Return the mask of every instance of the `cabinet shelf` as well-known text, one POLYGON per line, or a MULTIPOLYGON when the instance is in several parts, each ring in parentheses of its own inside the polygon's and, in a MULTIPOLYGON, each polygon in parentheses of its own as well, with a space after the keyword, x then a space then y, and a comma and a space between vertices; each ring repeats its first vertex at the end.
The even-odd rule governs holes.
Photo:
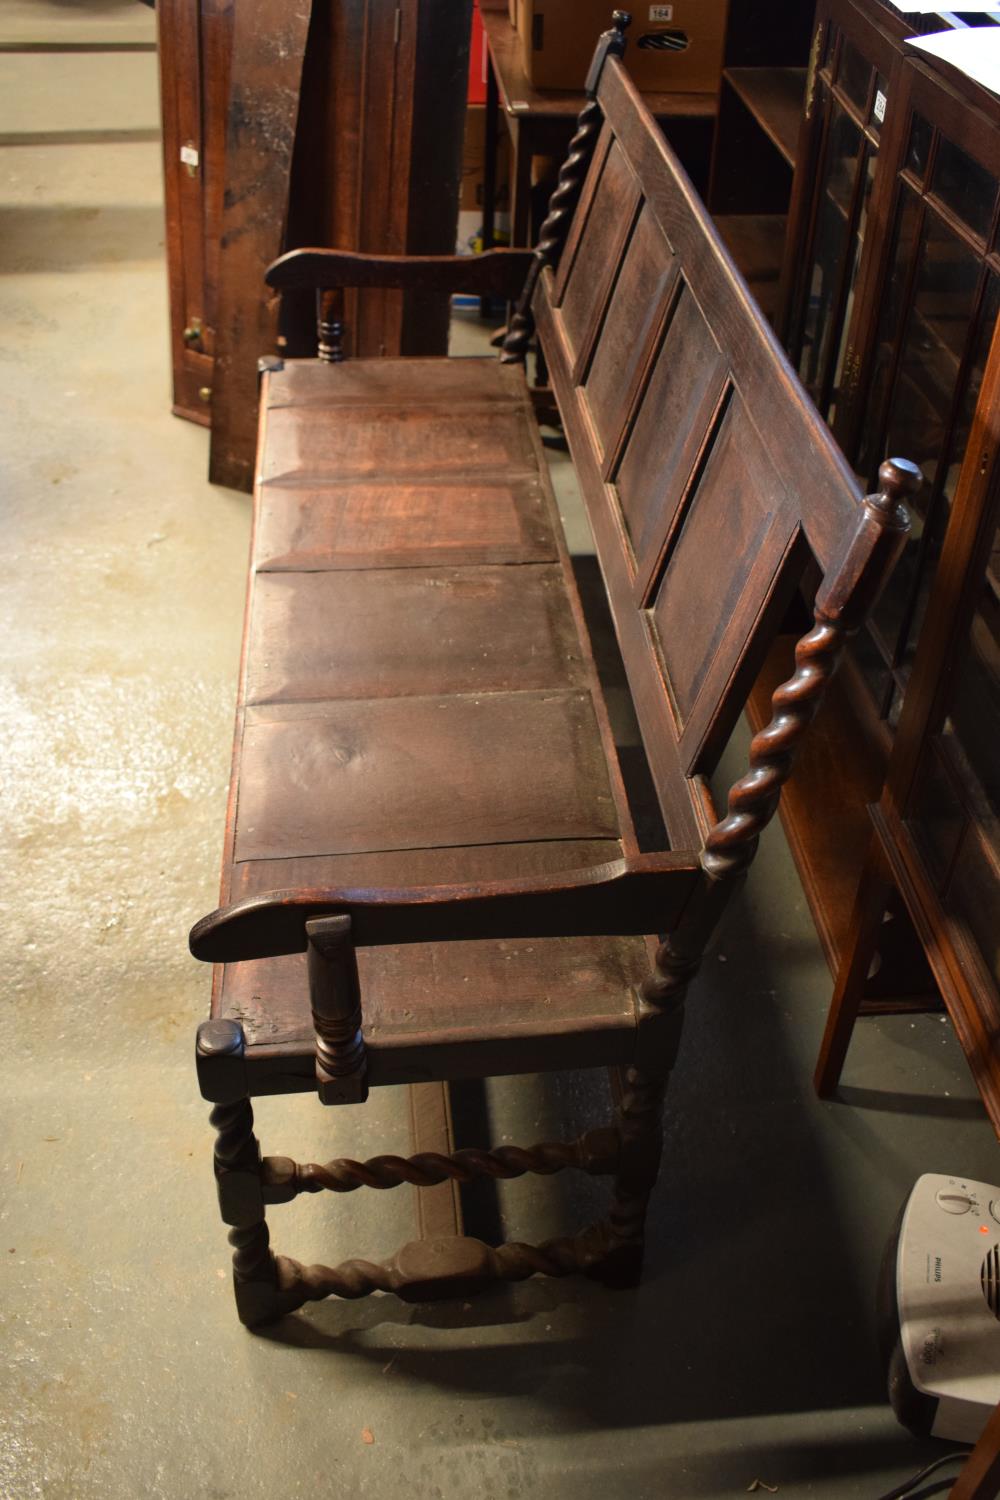
POLYGON ((806 69, 799 67, 732 67, 724 71, 723 78, 733 90, 789 165, 794 168, 806 81, 806 69))

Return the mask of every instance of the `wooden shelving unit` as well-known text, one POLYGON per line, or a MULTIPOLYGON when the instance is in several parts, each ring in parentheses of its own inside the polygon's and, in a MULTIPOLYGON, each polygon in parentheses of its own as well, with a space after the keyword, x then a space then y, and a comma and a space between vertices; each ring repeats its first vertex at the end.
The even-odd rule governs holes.
POLYGON ((766 316, 776 324, 780 314, 780 283, 787 227, 787 218, 800 126, 807 71, 803 66, 728 65, 723 72, 719 104, 719 118, 708 201, 724 241, 766 316))
POLYGON ((723 81, 733 90, 790 167, 794 169, 807 72, 805 67, 734 67, 724 70, 723 81))

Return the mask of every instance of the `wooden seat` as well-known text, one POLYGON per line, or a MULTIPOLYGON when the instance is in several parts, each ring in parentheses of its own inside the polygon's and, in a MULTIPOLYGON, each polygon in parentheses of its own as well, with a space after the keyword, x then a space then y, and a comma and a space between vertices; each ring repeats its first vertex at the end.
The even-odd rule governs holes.
MULTIPOLYGON (((438 287, 455 267, 303 250, 278 261, 267 278, 279 290, 312 285, 320 294, 319 361, 274 362, 263 378, 252 563, 221 906, 192 930, 192 952, 217 964, 211 1020, 199 1030, 199 1075, 218 1133, 215 1163, 241 1318, 254 1325, 323 1295, 463 1296, 490 1280, 582 1271, 620 1285, 639 1276, 646 1205, 658 1170, 662 1094, 679 1045, 684 997, 714 926, 749 864, 847 637, 870 606, 906 535, 902 498, 918 476, 904 460, 883 465, 881 493, 864 500, 621 65, 622 22, 599 44, 585 107, 499 360, 338 361, 337 287, 350 283, 438 287), (258 1155, 251 1096, 315 1088, 325 1104, 362 1103, 370 1087, 602 1064, 611 1068, 615 1121, 572 1142, 301 1165, 258 1155), (264 1210, 306 1191, 443 1184, 573 1166, 615 1178, 610 1213, 575 1236, 540 1245, 487 1247, 457 1234, 410 1244, 390 1263, 307 1268, 271 1254, 264 1210), (537 330, 572 450, 665 833, 661 848, 643 847, 636 829, 524 379, 524 351, 537 330), (789 601, 810 562, 819 578, 814 620, 723 814, 715 808, 708 780, 789 601)), ((524 257, 494 251, 482 271, 495 291, 524 257)))
MULTIPOLYGON (((555 874, 621 861, 629 812, 614 766, 615 753, 577 602, 535 421, 521 371, 492 359, 289 363, 268 378, 261 425, 258 506, 239 718, 239 771, 223 897, 229 902, 291 884, 316 887, 431 886, 555 874), (415 451, 424 466, 416 484, 405 459, 415 451)), ((553 1065, 569 1036, 573 1064, 627 1061, 634 1045, 637 988, 649 972, 647 945, 636 938, 553 938, 525 944, 476 942, 381 948, 360 953, 369 1084, 490 1075, 515 1070, 526 1043, 542 1065, 553 1065)), ((226 966, 215 1015, 242 1023, 251 1060, 257 1047, 281 1047, 280 1077, 300 1072, 304 1087, 314 1087, 314 1038, 304 955, 226 966)))

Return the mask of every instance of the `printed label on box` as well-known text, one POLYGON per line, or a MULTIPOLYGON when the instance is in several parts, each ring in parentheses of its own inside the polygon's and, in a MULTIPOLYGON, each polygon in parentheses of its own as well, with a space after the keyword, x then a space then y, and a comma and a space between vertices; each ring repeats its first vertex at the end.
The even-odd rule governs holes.
POLYGON ((649 22, 671 22, 673 18, 673 4, 654 4, 649 6, 649 22))

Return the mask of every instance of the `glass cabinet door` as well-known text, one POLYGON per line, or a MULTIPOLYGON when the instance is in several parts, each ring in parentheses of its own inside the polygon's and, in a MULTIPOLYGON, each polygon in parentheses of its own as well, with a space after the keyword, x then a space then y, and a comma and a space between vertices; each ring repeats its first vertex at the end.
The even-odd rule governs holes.
POLYGON ((889 582, 855 655, 882 718, 896 724, 945 531, 1000 304, 1000 260, 996 253, 998 176, 932 124, 924 113, 912 111, 903 163, 897 175, 887 238, 889 252, 864 377, 848 397, 849 410, 837 425, 837 436, 866 489, 874 489, 879 462, 888 454, 906 456, 919 464, 927 481, 912 507, 912 528, 906 551, 889 582))
POLYGON ((977 953, 995 984, 1000 985, 1000 698, 1000 530, 982 577, 971 627, 955 659, 947 714, 939 733, 928 738, 906 819, 917 841, 943 907, 977 953))
POLYGON ((815 65, 807 107, 814 118, 811 218, 799 258, 801 268, 786 332, 786 344, 805 387, 831 427, 836 415, 837 393, 844 376, 846 342, 865 237, 881 132, 887 106, 888 86, 886 75, 841 29, 833 15, 820 15, 814 48, 815 65))

